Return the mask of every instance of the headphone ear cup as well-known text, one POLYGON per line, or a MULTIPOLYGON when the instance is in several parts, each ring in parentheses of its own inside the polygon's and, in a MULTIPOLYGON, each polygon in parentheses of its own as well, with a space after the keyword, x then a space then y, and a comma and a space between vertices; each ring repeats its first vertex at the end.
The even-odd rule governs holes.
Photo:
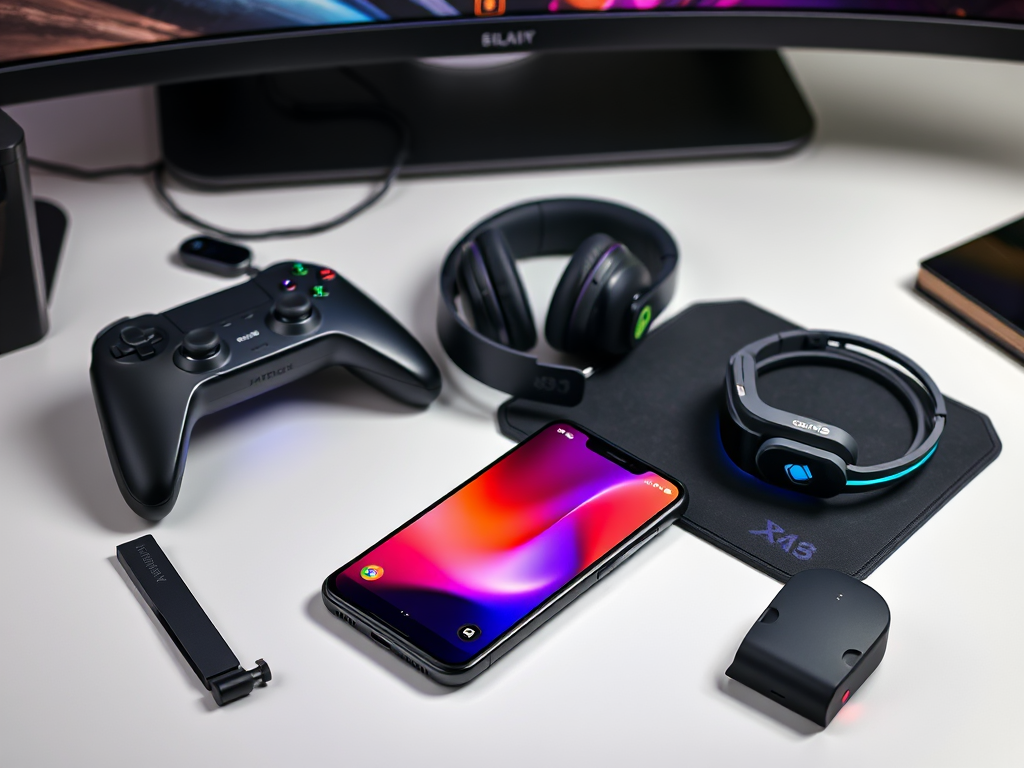
POLYGON ((458 294, 462 300, 463 311, 467 316, 470 323, 481 335, 501 344, 508 344, 508 336, 480 250, 476 242, 471 242, 465 247, 456 271, 456 279, 458 294))
POLYGON ((545 335, 549 343, 553 348, 564 351, 569 351, 567 342, 569 321, 585 280, 595 265, 618 241, 605 234, 596 234, 589 237, 579 245, 566 267, 557 285, 550 303, 545 324, 545 335))
POLYGON ((629 309, 635 295, 651 285, 651 277, 645 265, 623 244, 604 234, 590 236, 581 244, 570 261, 557 287, 547 316, 546 335, 552 346, 567 352, 620 356, 634 347, 629 324, 629 309))
POLYGON ((760 445, 755 456, 755 464, 761 476, 770 482, 781 487, 797 490, 808 495, 829 498, 845 491, 847 481, 846 462, 835 453, 785 438, 769 438, 760 445))
POLYGON ((523 351, 530 349, 536 344, 537 336, 530 305, 515 264, 515 259, 510 245, 504 233, 499 230, 486 230, 477 239, 497 304, 503 318, 508 337, 508 346, 523 351))

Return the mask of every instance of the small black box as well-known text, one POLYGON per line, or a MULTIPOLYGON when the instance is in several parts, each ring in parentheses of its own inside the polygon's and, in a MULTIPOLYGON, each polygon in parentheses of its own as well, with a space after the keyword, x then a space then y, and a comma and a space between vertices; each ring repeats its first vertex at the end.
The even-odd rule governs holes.
POLYGON ((885 600, 873 589, 838 571, 813 569, 798 573, 792 577, 745 636, 726 675, 824 727, 877 667, 885 652, 891 615, 885 600))

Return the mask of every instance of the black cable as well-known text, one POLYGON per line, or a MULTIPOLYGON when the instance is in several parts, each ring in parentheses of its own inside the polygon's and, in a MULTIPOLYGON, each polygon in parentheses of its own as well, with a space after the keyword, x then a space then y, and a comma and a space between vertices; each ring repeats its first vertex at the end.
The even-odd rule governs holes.
POLYGON ((96 169, 89 169, 33 158, 29 158, 29 165, 44 171, 86 180, 94 180, 117 175, 144 175, 152 173, 154 190, 159 199, 170 212, 180 220, 204 231, 234 240, 258 240, 304 236, 317 234, 343 225, 367 209, 384 196, 398 175, 410 149, 410 131, 402 124, 400 147, 387 174, 378 188, 357 204, 336 217, 312 225, 256 231, 233 230, 220 227, 191 214, 179 206, 170 195, 165 185, 165 168, 162 161, 142 166, 124 166, 96 169))
POLYGON ((167 210, 180 220, 207 232, 233 240, 259 240, 305 236, 321 233, 345 224, 373 205, 385 195, 398 175, 408 156, 411 146, 411 131, 406 121, 388 106, 376 88, 354 73, 347 73, 373 95, 384 108, 372 116, 395 127, 399 135, 399 146, 388 171, 378 188, 357 204, 333 218, 307 226, 251 231, 225 229, 199 218, 180 207, 170 195, 165 183, 166 166, 162 160, 139 166, 117 166, 108 168, 90 169, 33 158, 27 160, 30 166, 49 172, 85 180, 93 180, 119 175, 143 175, 152 174, 154 192, 167 210))
POLYGON ((119 166, 96 169, 88 169, 29 157, 28 164, 32 167, 48 172, 86 180, 93 180, 118 175, 144 175, 158 171, 162 166, 162 161, 157 161, 146 165, 136 166, 119 166))
POLYGON ((388 190, 400 171, 410 149, 410 131, 402 124, 400 145, 389 170, 379 187, 360 202, 336 217, 307 226, 256 231, 232 230, 221 228, 184 211, 170 196, 164 182, 164 170, 161 163, 153 175, 153 184, 155 192, 164 204, 177 218, 202 230, 233 240, 260 240, 304 236, 317 234, 343 225, 376 203, 388 190))

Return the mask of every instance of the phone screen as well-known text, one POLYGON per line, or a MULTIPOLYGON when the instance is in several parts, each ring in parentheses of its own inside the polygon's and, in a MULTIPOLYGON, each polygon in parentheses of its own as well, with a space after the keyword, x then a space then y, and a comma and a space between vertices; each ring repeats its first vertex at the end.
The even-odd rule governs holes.
POLYGON ((568 424, 551 424, 330 577, 327 585, 348 601, 378 616, 442 662, 461 663, 473 657, 645 524, 680 498, 680 486, 634 461, 625 461, 605 443, 568 424))

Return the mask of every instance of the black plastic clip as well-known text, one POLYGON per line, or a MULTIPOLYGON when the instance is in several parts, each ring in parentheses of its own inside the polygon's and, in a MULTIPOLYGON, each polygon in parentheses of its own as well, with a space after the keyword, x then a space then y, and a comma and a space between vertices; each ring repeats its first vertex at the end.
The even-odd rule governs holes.
POLYGON ((270 666, 260 658, 252 670, 245 670, 152 536, 146 535, 117 547, 117 558, 133 583, 206 688, 210 690, 215 702, 221 706, 248 695, 258 683, 267 684, 272 678, 270 666))

